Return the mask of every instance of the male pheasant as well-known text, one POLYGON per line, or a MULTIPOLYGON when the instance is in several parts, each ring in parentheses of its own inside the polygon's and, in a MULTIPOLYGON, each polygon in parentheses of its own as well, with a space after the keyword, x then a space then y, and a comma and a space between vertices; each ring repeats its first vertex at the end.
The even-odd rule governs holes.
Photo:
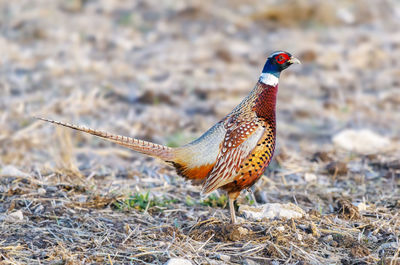
POLYGON ((228 193, 231 222, 235 223, 236 218, 234 207, 234 202, 242 190, 251 187, 260 177, 270 162, 274 152, 276 137, 276 125, 275 110, 279 79, 281 71, 293 64, 301 62, 286 52, 279 51, 271 54, 267 60, 257 83, 250 93, 234 110, 195 141, 181 147, 173 148, 141 140, 109 133, 84 127, 42 118, 39 119, 67 127, 101 137, 144 154, 159 158, 173 165, 179 175, 203 186, 202 191, 204 195, 218 189, 224 190, 228 193))

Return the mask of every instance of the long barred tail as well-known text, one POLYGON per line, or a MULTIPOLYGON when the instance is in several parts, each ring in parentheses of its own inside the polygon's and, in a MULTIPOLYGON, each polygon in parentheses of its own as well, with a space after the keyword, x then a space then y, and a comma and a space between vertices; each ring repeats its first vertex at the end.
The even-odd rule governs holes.
POLYGON ((157 157, 166 161, 174 161, 175 155, 172 148, 166 146, 153 143, 129 137, 113 134, 98 130, 96 130, 86 127, 57 121, 39 117, 37 119, 59 125, 90 134, 97 136, 115 143, 129 148, 135 151, 152 156, 157 157))

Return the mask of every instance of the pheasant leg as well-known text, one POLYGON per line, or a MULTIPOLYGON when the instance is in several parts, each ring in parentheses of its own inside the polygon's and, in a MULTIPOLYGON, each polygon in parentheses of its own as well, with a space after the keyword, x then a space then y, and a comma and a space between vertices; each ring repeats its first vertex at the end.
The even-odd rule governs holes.
POLYGON ((229 206, 231 218, 231 223, 234 224, 236 223, 236 215, 235 213, 234 202, 236 200, 230 197, 229 198, 229 206))

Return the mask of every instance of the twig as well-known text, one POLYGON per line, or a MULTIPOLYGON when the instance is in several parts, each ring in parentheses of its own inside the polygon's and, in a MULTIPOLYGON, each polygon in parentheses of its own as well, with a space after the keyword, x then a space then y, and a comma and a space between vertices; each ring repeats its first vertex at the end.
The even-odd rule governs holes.
POLYGON ((111 259, 110 254, 108 254, 108 259, 110 263, 110 265, 113 265, 113 263, 111 259))
POLYGON ((200 249, 199 247, 197 251, 199 251, 204 248, 209 241, 213 238, 215 234, 213 233, 206 241, 205 243, 200 246, 200 249))

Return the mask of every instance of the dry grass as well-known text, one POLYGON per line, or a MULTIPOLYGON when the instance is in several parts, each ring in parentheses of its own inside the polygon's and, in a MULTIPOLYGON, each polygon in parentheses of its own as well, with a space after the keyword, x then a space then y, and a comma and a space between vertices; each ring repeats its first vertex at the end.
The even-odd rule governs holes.
MULTIPOLYGON (((306 189, 315 196, 322 197, 316 189, 327 192, 319 187, 310 187, 305 182, 294 188, 290 185, 276 184, 279 190, 271 193, 271 201, 283 201, 290 193, 300 205, 309 209, 307 217, 297 220, 275 220, 268 222, 253 222, 242 219, 242 223, 235 226, 228 224, 228 209, 207 207, 197 202, 188 201, 186 196, 199 197, 198 192, 190 192, 184 187, 163 186, 162 194, 175 200, 170 203, 165 203, 160 207, 162 200, 158 199, 152 206, 132 207, 123 207, 119 206, 129 198, 112 192, 106 193, 98 192, 96 187, 88 188, 89 183, 77 184, 73 177, 79 178, 69 171, 40 176, 34 175, 25 178, 11 177, 2 177, 2 187, 9 189, 2 196, 2 208, 7 209, 7 213, 23 211, 23 221, 5 216, 2 223, 0 248, 2 260, 6 263, 35 263, 39 261, 52 264, 103 263, 138 263, 161 264, 173 257, 185 257, 198 264, 215 262, 226 263, 241 263, 245 260, 252 260, 260 263, 279 262, 292 264, 298 261, 315 264, 337 263, 350 264, 374 263, 395 264, 398 259, 398 236, 400 232, 399 201, 398 194, 374 203, 369 203, 367 210, 361 212, 348 201, 335 192, 330 194, 333 207, 333 213, 321 213, 306 205, 314 204, 313 200, 299 191, 306 189)), ((100 185, 104 179, 94 181, 93 185, 100 185)), ((329 199, 325 201, 322 208, 327 208, 329 199)), ((366 189, 373 189, 375 185, 369 184, 366 189)), ((279 182, 278 175, 273 180, 279 182)), ((154 184, 160 181, 156 178, 154 184)))
POLYGON ((172 257, 184 257, 198 264, 400 264, 400 166, 399 162, 400 76, 399 14, 393 11, 400 7, 397 1, 338 1, 334 6, 326 1, 249 1, 245 4, 237 1, 218 1, 212 5, 196 0, 187 2, 71 1, 26 0, 0 4, 0 132, 0 264, 162 264, 172 257), (245 191, 237 203, 293 202, 309 213, 300 220, 273 220, 261 223, 240 218, 240 225, 230 225, 224 197, 220 193, 201 201, 199 188, 183 181, 168 166, 89 136, 53 127, 30 117, 43 116, 171 145, 180 145, 198 136, 232 109, 254 84, 267 53, 279 49, 288 50, 303 59, 303 65, 283 73, 278 100, 278 146, 275 159, 251 193, 245 191), (344 128, 367 128, 390 140, 390 147, 375 154, 360 154, 339 150, 332 142, 332 137, 344 128))

